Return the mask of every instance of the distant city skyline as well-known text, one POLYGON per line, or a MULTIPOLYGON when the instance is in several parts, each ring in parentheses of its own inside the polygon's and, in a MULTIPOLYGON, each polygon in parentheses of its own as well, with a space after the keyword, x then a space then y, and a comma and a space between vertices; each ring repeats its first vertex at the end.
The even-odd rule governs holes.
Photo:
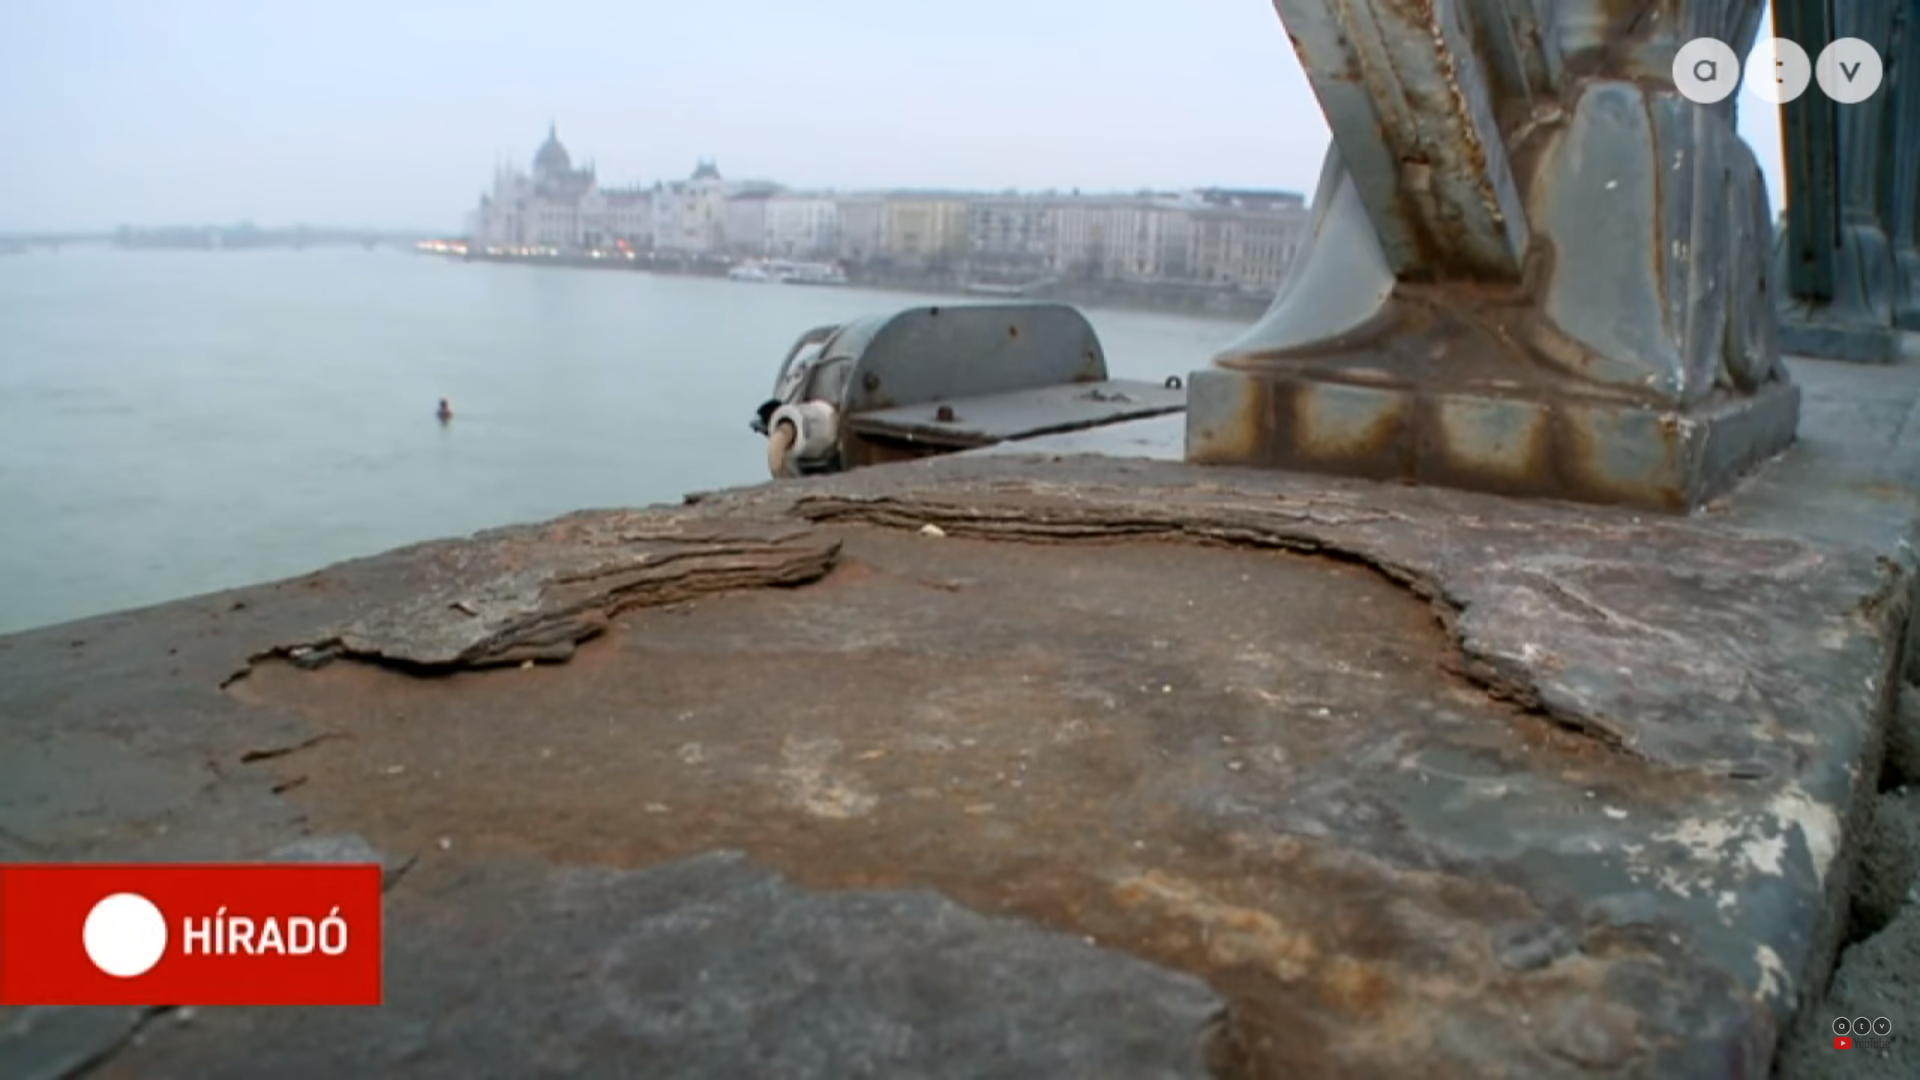
MULTIPOLYGON (((613 0, 508 0, 488 6, 445 0, 341 0, 311 9, 228 0, 12 0, 0 5, 0 139, 11 158, 0 174, 0 234, 224 221, 455 231, 498 161, 527 162, 552 121, 609 184, 680 179, 701 159, 718 160, 730 175, 760 177, 800 189, 1176 190, 1215 186, 1313 191, 1328 138, 1324 120, 1267 0, 1057 0, 1047 4, 978 0, 961 10, 904 8, 871 0, 822 0, 807 6, 740 0, 723 12, 613 0)), ((1776 208, 1781 200, 1777 110, 1744 101, 1741 126, 1766 168, 1776 208)))
POLYGON ((1234 297, 1271 294, 1298 250, 1308 220, 1301 192, 1243 189, 1145 193, 1006 193, 891 189, 865 192, 795 191, 758 178, 726 177, 713 159, 703 160, 685 177, 650 184, 607 185, 591 165, 574 156, 552 124, 528 167, 504 161, 468 218, 460 244, 435 247, 472 259, 581 259, 588 265, 657 262, 710 267, 772 257, 819 268, 815 276, 900 284, 907 281, 1029 292, 1070 279, 1079 286, 1109 283, 1208 290, 1234 297))

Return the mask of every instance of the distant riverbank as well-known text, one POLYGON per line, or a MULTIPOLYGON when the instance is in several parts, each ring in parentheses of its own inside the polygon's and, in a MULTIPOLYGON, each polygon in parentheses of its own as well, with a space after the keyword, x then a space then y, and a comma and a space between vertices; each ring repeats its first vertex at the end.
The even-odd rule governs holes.
MULTIPOLYGON (((1246 321, 1259 317, 1269 305, 1270 298, 1202 286, 1095 280, 1047 280, 1015 293, 981 293, 980 299, 1050 300, 1083 306, 1246 321)), ((714 277, 725 277, 736 260, 713 256, 626 252, 512 254, 429 250, 424 252, 467 261, 714 277)), ((965 276, 951 273, 922 273, 867 267, 847 267, 848 284, 866 288, 950 296, 971 292, 965 276)))
MULTIPOLYGON (((1271 298, 1199 286, 1142 282, 1049 280, 1032 286, 1014 295, 996 292, 980 295, 982 301, 996 298, 1057 301, 1086 307, 1118 309, 1248 322, 1262 315, 1270 304, 1271 298)), ((860 274, 849 272, 849 281, 875 288, 946 294, 971 292, 965 279, 942 275, 860 274)))

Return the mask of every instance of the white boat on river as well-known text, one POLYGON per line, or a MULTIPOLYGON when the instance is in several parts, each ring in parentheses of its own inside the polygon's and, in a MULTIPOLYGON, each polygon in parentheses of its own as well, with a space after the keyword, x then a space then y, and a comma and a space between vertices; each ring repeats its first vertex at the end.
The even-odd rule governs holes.
POLYGON ((845 274, 838 266, 832 264, 775 259, 762 259, 743 262, 730 269, 727 276, 731 280, 753 283, 767 283, 817 285, 844 285, 848 283, 845 274))

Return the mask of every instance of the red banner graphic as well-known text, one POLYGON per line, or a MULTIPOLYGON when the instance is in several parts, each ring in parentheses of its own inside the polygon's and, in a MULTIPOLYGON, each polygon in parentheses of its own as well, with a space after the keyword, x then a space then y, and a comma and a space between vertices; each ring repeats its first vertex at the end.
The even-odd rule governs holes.
POLYGON ((382 996, 381 869, 377 864, 0 864, 0 1005, 378 1005, 382 996))

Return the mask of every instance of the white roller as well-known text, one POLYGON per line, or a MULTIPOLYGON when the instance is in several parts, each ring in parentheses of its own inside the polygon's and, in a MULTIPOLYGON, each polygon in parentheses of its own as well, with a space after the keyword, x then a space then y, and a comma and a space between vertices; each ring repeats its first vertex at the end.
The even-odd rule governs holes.
POLYGON ((832 454, 838 442, 838 415, 835 407, 826 401, 813 400, 782 405, 774 412, 768 422, 770 467, 775 477, 797 475, 795 464, 800 461, 824 459, 832 454))

